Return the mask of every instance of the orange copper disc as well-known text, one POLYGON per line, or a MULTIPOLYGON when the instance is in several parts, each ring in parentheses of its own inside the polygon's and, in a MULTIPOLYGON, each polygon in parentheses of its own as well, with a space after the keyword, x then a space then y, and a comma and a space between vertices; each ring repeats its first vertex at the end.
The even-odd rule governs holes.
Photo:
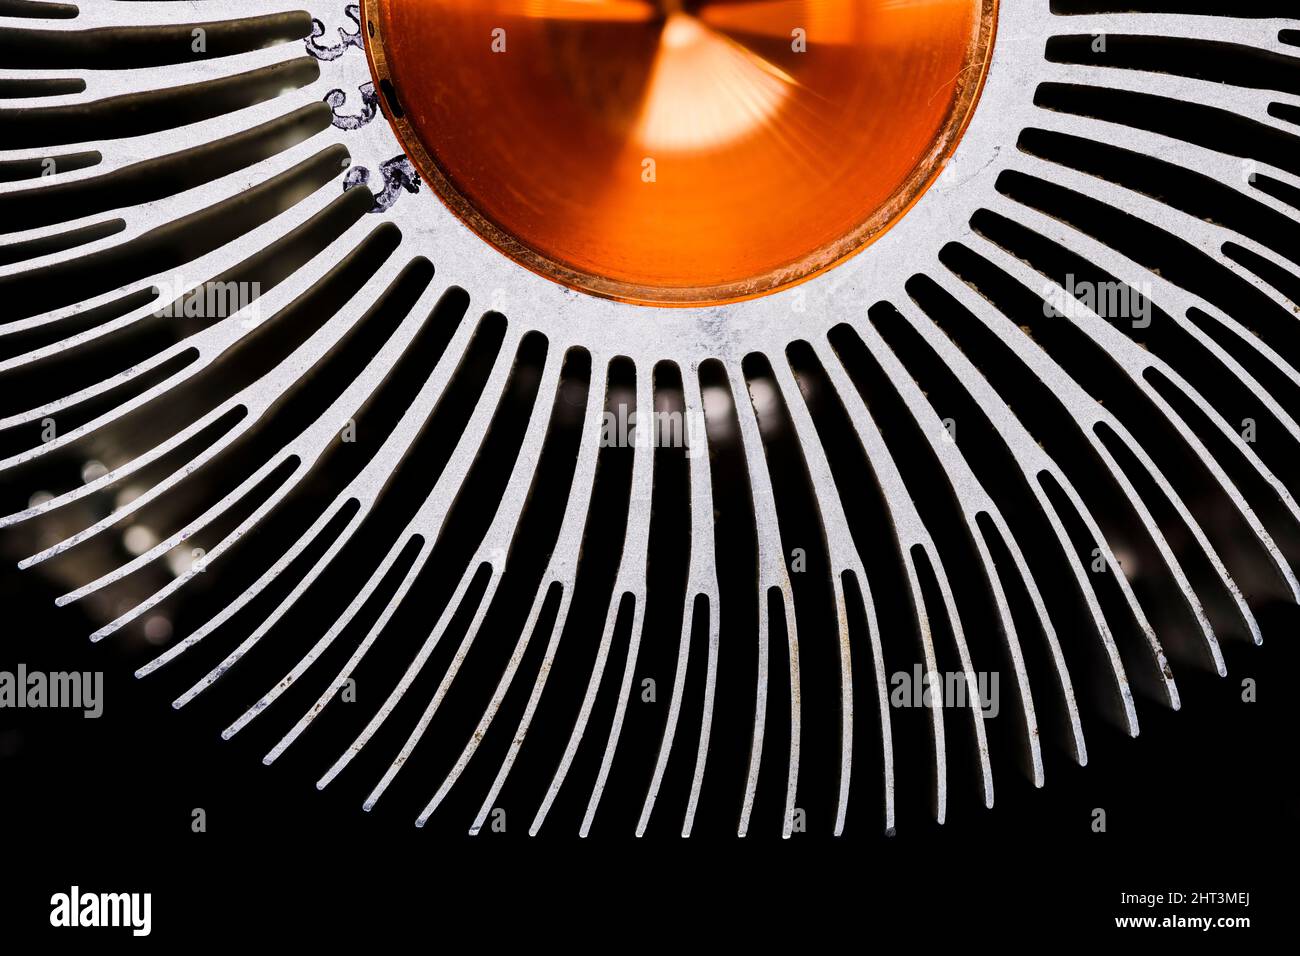
POLYGON ((861 249, 907 210, 936 176, 963 130, 982 83, 991 44, 997 0, 365 0, 367 48, 389 114, 408 153, 444 202, 484 238, 526 267, 575 288, 640 304, 709 305, 759 295, 802 281, 861 249))

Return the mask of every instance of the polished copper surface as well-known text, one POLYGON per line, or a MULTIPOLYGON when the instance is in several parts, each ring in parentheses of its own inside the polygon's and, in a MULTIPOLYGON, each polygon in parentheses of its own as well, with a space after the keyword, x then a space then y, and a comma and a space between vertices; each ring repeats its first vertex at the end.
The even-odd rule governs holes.
POLYGON ((994 26, 996 0, 409 0, 364 0, 367 48, 389 114, 408 153, 445 203, 485 239, 525 266, 576 289, 639 303, 699 305, 752 297, 801 281, 861 249, 907 210, 938 173, 959 138, 982 85, 994 26))

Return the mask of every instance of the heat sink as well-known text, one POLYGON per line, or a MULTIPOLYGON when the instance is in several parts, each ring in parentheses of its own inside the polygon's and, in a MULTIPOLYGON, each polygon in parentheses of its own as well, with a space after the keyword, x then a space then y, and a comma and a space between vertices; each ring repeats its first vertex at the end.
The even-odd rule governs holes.
POLYGON ((0 549, 87 614, 143 681, 167 684, 178 708, 208 708, 229 738, 255 736, 268 764, 288 760, 319 787, 354 788, 360 807, 477 834, 503 809, 534 833, 756 833, 880 831, 960 805, 992 807, 1003 774, 1044 784, 1053 759, 1087 763, 1087 731, 1103 724, 1136 736, 1143 708, 1179 708, 1179 671, 1226 672, 1223 644, 1262 641, 1257 614, 1300 597, 1293 564, 1300 555, 1300 323, 1300 22, 1266 0, 999 0, 987 77, 969 124, 933 184, 869 248, 804 282, 758 298, 676 308, 616 301, 556 284, 495 250, 437 199, 394 132, 402 92, 378 84, 366 54, 367 10, 338 0, 0 1, 0 549), (900 683, 928 673, 958 675, 972 691, 997 675, 1001 707, 899 699, 900 683))

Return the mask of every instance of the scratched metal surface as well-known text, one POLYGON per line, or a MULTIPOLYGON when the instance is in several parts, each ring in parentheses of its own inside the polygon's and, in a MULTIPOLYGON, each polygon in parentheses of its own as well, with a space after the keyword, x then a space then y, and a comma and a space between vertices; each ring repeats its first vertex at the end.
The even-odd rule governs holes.
MULTIPOLYGON (((1300 105, 1298 92, 1146 68, 1050 62, 1043 52, 1054 35, 1170 37, 1237 45, 1295 62, 1278 32, 1298 23, 1265 18, 1144 14, 1053 16, 1046 0, 1003 0, 988 86, 951 164, 910 213, 865 252, 803 286, 761 299, 705 309, 651 309, 576 294, 524 270, 471 235, 422 185, 380 113, 362 47, 359 8, 336 1, 81 2, 76 18, 0 18, 4 30, 68 31, 206 24, 290 14, 288 38, 261 49, 146 67, 2 66, 0 80, 52 77, 84 79, 84 91, 0 101, 0 113, 57 111, 269 69, 272 91, 187 123, 76 138, 77 120, 27 123, 3 140, 0 163, 98 153, 95 164, 0 183, 0 203, 41 202, 43 192, 97 180, 299 114, 308 131, 243 164, 137 201, 69 208, 4 236, 5 247, 119 221, 50 252, 38 243, 0 267, 5 296, 50 296, 66 274, 94 293, 47 308, 38 302, 0 324, 5 378, 129 331, 162 304, 154 296, 89 329, 77 317, 183 274, 196 280, 225 274, 360 187, 374 193, 369 208, 247 310, 194 332, 108 378, 6 415, 0 432, 32 439, 0 461, 7 486, 23 485, 48 456, 95 457, 130 417, 165 407, 181 384, 230 358, 240 342, 322 281, 383 222, 401 230, 395 252, 365 278, 359 292, 282 361, 177 431, 139 439, 101 468, 8 510, 0 524, 29 544, 21 573, 37 574, 66 557, 63 602, 84 602, 103 623, 92 639, 116 639, 204 578, 220 580, 237 548, 323 460, 344 426, 386 379, 448 288, 468 293, 468 310, 391 434, 297 539, 262 541, 270 566, 204 624, 163 640, 138 675, 152 681, 198 647, 220 646, 219 662, 177 699, 177 707, 215 693, 361 529, 446 389, 487 311, 505 316, 504 340, 446 464, 375 566, 355 569, 345 612, 252 705, 231 714, 227 737, 256 721, 279 720, 284 731, 265 761, 278 760, 337 698, 367 654, 391 654, 381 637, 446 528, 527 335, 540 332, 547 345, 534 404, 495 511, 481 540, 454 542, 458 581, 444 606, 427 608, 427 633, 396 682, 367 698, 369 721, 319 778, 324 788, 366 747, 384 746, 391 761, 364 801, 373 808, 427 735, 441 734, 439 706, 477 643, 514 645, 497 685, 482 688, 479 723, 452 764, 428 780, 419 825, 434 817, 490 730, 513 735, 468 827, 483 827, 529 735, 570 608, 589 524, 618 521, 623 541, 602 632, 562 750, 529 827, 537 833, 563 786, 587 796, 579 833, 594 827, 609 772, 627 754, 619 735, 634 687, 638 641, 673 641, 678 661, 636 832, 662 814, 690 835, 702 789, 728 787, 744 835, 760 787, 783 793, 783 835, 791 834, 800 787, 801 717, 809 705, 839 710, 832 816, 814 824, 828 830, 895 827, 895 759, 886 670, 868 557, 843 512, 855 489, 836 474, 786 349, 807 342, 843 408, 887 510, 911 619, 924 667, 937 670, 932 621, 942 616, 961 670, 976 679, 953 579, 982 575, 1011 673, 1002 674, 1021 722, 1019 763, 1037 786, 1045 780, 1038 716, 1047 701, 1065 717, 1061 748, 1086 763, 1082 697, 1097 698, 1132 735, 1140 725, 1133 680, 1176 709, 1180 661, 1224 671, 1219 621, 1204 607, 1207 587, 1246 640, 1260 641, 1253 598, 1295 600, 1300 515, 1279 462, 1296 459, 1295 252, 1253 226, 1258 221, 1294 224, 1300 215, 1284 198, 1300 186, 1296 130, 1271 104, 1300 105), (620 355, 634 363, 636 409, 651 415, 651 369, 665 361, 680 368, 689 444, 689 554, 680 634, 644 634, 655 448, 635 447, 626 511, 609 516, 592 512, 606 369, 620 355), (1114 361, 1111 372, 1146 403, 1121 409, 1104 404, 1014 320, 939 258, 951 242, 971 249, 1025 294, 1053 298, 1060 284, 971 226, 981 210, 1001 216, 1145 293, 1181 351, 1152 349, 1129 327, 1080 304, 1065 318, 1114 361), (436 271, 391 337, 330 405, 216 501, 134 552, 85 550, 98 537, 120 536, 138 512, 176 492, 275 409, 277 400, 348 332, 418 256, 436 271), (714 499, 699 369, 716 360, 734 397, 756 540, 757 687, 746 740, 711 737, 714 714, 737 704, 716 693, 720 627, 730 608, 720 597, 714 499), (1096 465, 1108 473, 1158 562, 1146 570, 1181 599, 1196 628, 1173 654, 1096 504, 997 387, 1002 369, 985 367, 952 340, 913 295, 918 275, 945 291, 964 322, 981 324, 1030 378, 1047 385, 1096 465), (521 541, 516 537, 546 437, 566 352, 587 351, 593 369, 570 488, 551 553, 518 633, 479 632, 521 541), (742 361, 765 356, 805 467, 830 573, 835 633, 801 633, 765 446, 742 361), (77 277, 130 244, 204 211, 295 171, 308 183, 240 234, 166 269, 96 285, 77 277), (983 413, 1024 482, 1021 500, 990 489, 963 441, 867 312, 888 302, 983 413), (1216 216, 1155 185, 1094 174, 1018 146, 1027 128, 1108 144, 1191 173, 1240 217, 1216 216), (1007 176, 1032 177, 1155 226, 1187 261, 1212 262, 1219 284, 1205 287, 1093 228, 1018 200, 1007 176), (1041 588, 1041 555, 1017 538, 1007 507, 1035 509, 1055 537, 1106 672, 1072 674, 1041 588), (1236 117, 1233 137, 1216 141, 1162 125, 1160 100, 1132 120, 1035 105, 1045 83, 1162 97, 1236 117), (909 449, 887 440, 830 335, 846 325, 879 364, 921 439, 909 449), (978 563, 953 566, 899 464, 900 453, 922 457, 953 500, 978 563), (829 641, 839 662, 838 701, 801 699, 800 648, 829 641), (227 623, 303 554, 312 555, 303 580, 238 641, 227 623), (388 726, 444 635, 459 643, 414 724, 388 726), (1213 496, 1192 499, 1139 435, 1161 434, 1214 480, 1213 496), (406 569, 374 623, 358 636, 345 628, 394 566, 406 569), (693 771, 685 803, 657 804, 667 762, 684 748, 693 771), (771 589, 785 618, 781 694, 768 696, 771 589), (749 752, 744 780, 711 778, 710 747, 749 752), (767 730, 788 721, 780 772, 760 774, 767 730), (244 413, 227 433, 192 455, 186 442, 235 409, 244 413), (300 680, 319 692, 305 713, 285 713, 276 701, 300 680), (861 590, 866 640, 851 641, 846 578, 861 590), (878 794, 879 816, 852 820, 849 795, 865 788, 878 794), (690 652, 695 597, 708 600, 707 642, 690 652), (1114 636, 1117 608, 1144 646, 1124 656, 1114 636), (95 601, 127 580, 155 582, 126 602, 95 601), (601 755, 594 780, 569 776, 579 750, 601 755), (1005 591, 1012 581, 1026 594, 1032 627, 1013 615, 1005 591), (597 691, 621 681, 611 717, 592 717, 597 691), (614 646, 619 605, 633 597, 628 647, 614 646), (878 764, 855 763, 862 733, 880 738, 878 764), (192 561, 189 540, 221 525, 220 539, 192 561), (519 717, 499 713, 510 687, 528 690, 519 717), (1269 438, 1243 434, 1243 393, 1269 438), (351 642, 342 667, 318 663, 337 640, 351 642), (1206 515, 1231 514, 1242 535, 1206 527, 1206 515), (90 501, 110 502, 89 518, 58 520, 90 501), (1031 675, 1021 645, 1030 640, 1046 665, 1031 675), (280 482, 251 509, 256 484, 274 472, 280 482), (539 626, 551 587, 561 595, 553 622, 539 626), (690 726, 680 720, 689 687, 700 694, 690 726), (61 416, 101 400, 66 432, 61 416), (1103 602, 1095 561, 1104 565, 1113 599, 1103 602), (536 645, 546 645, 539 668, 519 667, 536 645), (1268 265, 1253 272, 1225 243, 1268 265), (1272 581, 1243 581, 1266 565, 1272 581), (1230 396, 1203 383, 1233 381, 1230 396)), ((974 748, 983 803, 992 806, 995 780, 981 709, 946 713, 935 700, 930 715, 931 813, 946 816, 952 748, 974 748)))

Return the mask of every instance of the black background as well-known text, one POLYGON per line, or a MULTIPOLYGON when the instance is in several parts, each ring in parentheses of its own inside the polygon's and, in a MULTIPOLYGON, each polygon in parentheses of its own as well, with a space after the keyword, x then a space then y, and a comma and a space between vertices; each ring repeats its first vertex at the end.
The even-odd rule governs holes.
MULTIPOLYGON (((38 933, 52 940, 49 897, 75 883, 85 890, 153 893, 153 940, 171 942, 413 937, 440 946, 480 932, 484 941, 518 930, 541 942, 598 935, 610 945, 669 943, 687 932, 733 940, 750 933, 824 939, 847 930, 914 940, 1002 939, 1028 932, 1054 940, 1107 932, 1147 938, 1189 930, 1114 930, 1113 917, 1154 912, 1119 905, 1120 892, 1250 891, 1248 909, 1178 907, 1182 915, 1249 915, 1252 930, 1217 930, 1220 935, 1283 931, 1291 915, 1295 837, 1300 811, 1293 784, 1295 723, 1290 682, 1299 662, 1294 608, 1264 615, 1265 645, 1227 647, 1229 678, 1179 674, 1185 705, 1177 714, 1140 702, 1142 734, 1135 740, 1090 727, 1090 763, 1081 769, 1049 753, 1046 786, 1037 792, 1011 772, 998 774, 995 808, 956 807, 947 826, 910 823, 890 838, 861 823, 838 840, 814 831, 783 840, 771 833, 648 840, 596 830, 585 841, 553 823, 534 839, 519 832, 458 836, 414 828, 405 813, 362 813, 356 793, 314 790, 313 777, 295 768, 262 766, 255 749, 219 739, 218 725, 172 711, 166 693, 132 677, 119 649, 85 640, 90 628, 71 610, 57 610, 37 579, 7 573, 2 668, 105 670, 105 710, 97 721, 64 711, 0 710, 1 921, 10 940, 38 933), (1257 678, 1259 702, 1242 703, 1240 681, 1257 678), (1107 832, 1093 833, 1090 825, 1096 806, 1107 811, 1107 832), (207 810, 207 833, 191 832, 193 808, 207 810)), ((126 930, 58 930, 90 944, 133 943, 126 930)))

